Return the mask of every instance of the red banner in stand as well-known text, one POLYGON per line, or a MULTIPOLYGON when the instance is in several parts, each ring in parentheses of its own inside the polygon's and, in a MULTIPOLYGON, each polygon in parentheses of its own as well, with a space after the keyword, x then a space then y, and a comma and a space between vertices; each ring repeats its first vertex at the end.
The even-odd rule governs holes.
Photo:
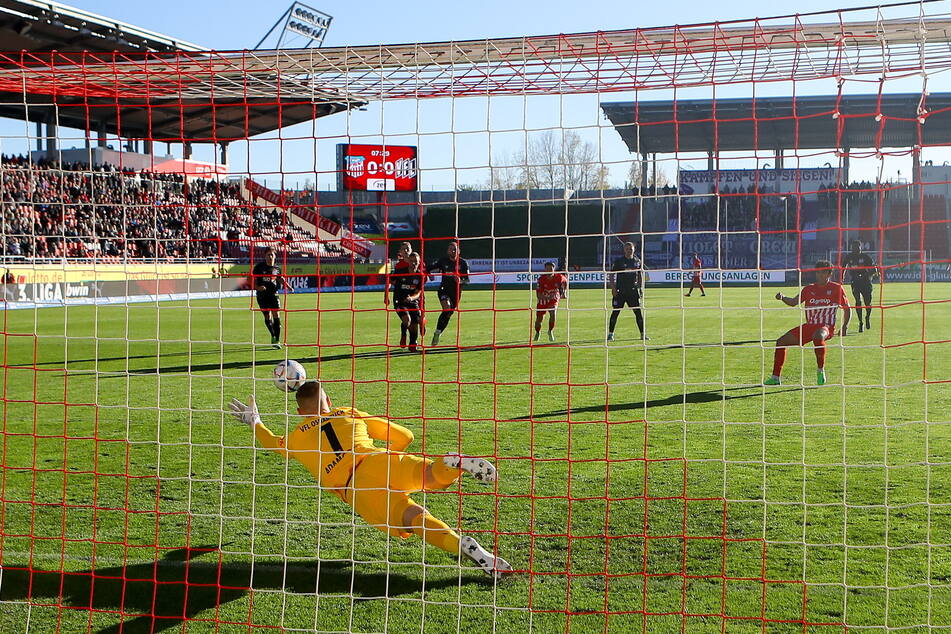
MULTIPOLYGON (((321 230, 334 236, 340 236, 340 245, 361 257, 368 258, 372 252, 373 242, 344 228, 338 223, 322 216, 311 210, 295 207, 293 213, 305 221, 315 225, 321 230)), ((251 179, 246 179, 245 186, 251 195, 255 196, 283 209, 289 209, 281 195, 251 179)))
POLYGON ((341 228, 340 224, 326 217, 319 216, 317 225, 319 229, 334 236, 338 235, 341 228))
POLYGON ((338 144, 338 161, 339 189, 357 191, 416 191, 418 187, 417 148, 413 146, 338 144))
POLYGON ((169 159, 169 160, 158 162, 149 168, 149 171, 156 173, 169 173, 178 174, 189 177, 212 178, 217 176, 224 177, 228 176, 228 169, 225 165, 209 163, 187 159, 169 159))
POLYGON ((249 178, 245 182, 246 189, 254 196, 261 198, 270 203, 287 210, 287 208, 281 195, 249 178))
POLYGON ((372 252, 373 243, 369 240, 344 228, 341 227, 341 245, 359 255, 366 258, 370 256, 372 252))

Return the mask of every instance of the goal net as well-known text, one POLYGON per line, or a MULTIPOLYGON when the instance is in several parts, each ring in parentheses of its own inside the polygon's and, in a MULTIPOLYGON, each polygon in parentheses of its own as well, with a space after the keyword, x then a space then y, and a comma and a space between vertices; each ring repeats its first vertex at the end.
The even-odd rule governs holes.
POLYGON ((947 3, 925 2, 727 23, 448 43, 244 52, 114 53, 6 53, 0 63, 3 372, 0 471, 0 632, 98 631, 543 632, 919 632, 951 629, 951 413, 948 320, 951 95, 939 91, 949 67, 947 3), (381 483, 329 416, 307 423, 308 403, 275 387, 274 367, 296 359, 336 407, 357 408, 379 447, 404 451, 416 472, 404 481, 396 452, 381 483), (452 453, 494 463, 499 475, 439 480, 452 453), (273 439, 231 417, 229 403, 252 396, 273 439), (798 301, 809 296, 827 321, 783 335, 808 320, 798 301), (871 270, 869 300, 853 293, 856 271, 871 270), (869 264, 847 259, 854 239, 869 264))

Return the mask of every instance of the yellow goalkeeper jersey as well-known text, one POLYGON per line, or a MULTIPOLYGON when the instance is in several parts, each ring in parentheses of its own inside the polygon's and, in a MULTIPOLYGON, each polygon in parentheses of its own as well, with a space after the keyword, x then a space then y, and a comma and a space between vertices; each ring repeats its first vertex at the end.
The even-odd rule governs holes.
POLYGON ((262 422, 255 426, 255 435, 261 445, 286 457, 292 458, 304 465, 324 488, 341 489, 348 485, 354 469, 367 454, 390 450, 403 451, 414 439, 411 431, 386 419, 372 416, 357 409, 343 407, 332 410, 328 415, 311 417, 304 420, 286 436, 275 436, 262 422), (374 440, 387 442, 386 448, 377 447, 374 440))

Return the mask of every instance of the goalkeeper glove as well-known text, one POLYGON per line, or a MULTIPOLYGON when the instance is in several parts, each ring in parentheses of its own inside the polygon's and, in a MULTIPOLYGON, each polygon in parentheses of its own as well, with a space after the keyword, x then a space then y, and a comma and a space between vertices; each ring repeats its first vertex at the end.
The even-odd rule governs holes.
POLYGON ((245 404, 236 398, 232 398, 230 408, 233 416, 251 428, 254 429, 261 420, 253 395, 250 396, 248 404, 245 404))

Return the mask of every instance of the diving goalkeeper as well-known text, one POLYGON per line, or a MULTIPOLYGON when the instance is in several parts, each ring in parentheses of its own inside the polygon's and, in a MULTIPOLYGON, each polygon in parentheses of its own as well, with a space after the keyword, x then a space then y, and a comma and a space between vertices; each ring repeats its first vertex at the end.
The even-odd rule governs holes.
POLYGON ((326 488, 350 506, 369 524, 395 537, 408 538, 415 533, 430 544, 455 555, 462 554, 472 559, 484 572, 494 576, 513 570, 506 561, 483 548, 474 538, 458 534, 409 497, 414 492, 447 489, 466 471, 482 483, 493 483, 497 477, 496 468, 487 460, 450 454, 434 461, 403 453, 414 437, 411 431, 397 424, 352 408, 331 408, 319 381, 309 381, 296 391, 298 413, 305 419, 286 436, 275 436, 262 422, 252 395, 247 405, 232 398, 231 409, 234 416, 252 428, 258 441, 266 448, 299 461, 326 488), (385 442, 386 448, 375 447, 374 440, 385 442))

